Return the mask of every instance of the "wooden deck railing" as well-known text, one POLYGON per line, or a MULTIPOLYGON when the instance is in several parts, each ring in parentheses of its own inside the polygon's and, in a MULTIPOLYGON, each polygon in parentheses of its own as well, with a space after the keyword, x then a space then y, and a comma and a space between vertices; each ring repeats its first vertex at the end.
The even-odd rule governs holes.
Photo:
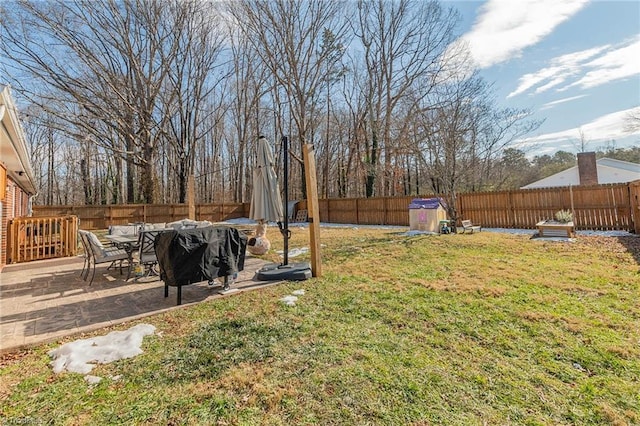
POLYGON ((61 217, 30 217, 16 218, 9 221, 8 228, 7 250, 8 256, 7 263, 16 263, 53 258, 75 256, 78 251, 77 235, 78 227, 78 216, 63 216, 61 217))

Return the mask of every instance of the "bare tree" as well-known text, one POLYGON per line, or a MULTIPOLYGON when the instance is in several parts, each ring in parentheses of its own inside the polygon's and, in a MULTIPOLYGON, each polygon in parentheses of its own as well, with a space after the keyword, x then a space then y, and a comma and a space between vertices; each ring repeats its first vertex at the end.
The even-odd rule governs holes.
MULTIPOLYGON (((246 34, 239 26, 232 24, 229 28, 229 38, 233 64, 232 77, 229 82, 226 93, 229 98, 229 115, 232 139, 236 143, 230 144, 228 151, 229 157, 229 169, 224 171, 233 177, 229 179, 234 201, 245 201, 245 191, 250 180, 248 167, 251 156, 251 148, 259 135, 263 133, 262 126, 264 109, 261 100, 265 94, 272 89, 273 83, 269 78, 269 72, 267 67, 262 61, 246 34)), ((267 110, 267 115, 272 112, 267 110)))
MULTIPOLYGON (((393 1, 377 0, 370 1, 360 0, 358 4, 358 22, 355 31, 364 48, 364 60, 367 76, 363 90, 367 99, 365 152, 364 159, 367 170, 366 197, 373 196, 376 192, 381 157, 384 157, 384 171, 390 171, 395 149, 394 138, 399 135, 394 126, 394 118, 400 102, 410 95, 418 101, 428 95, 435 86, 443 69, 441 58, 454 37, 454 32, 458 14, 452 9, 444 9, 437 1, 415 2, 408 0, 393 1)), ((388 195, 391 191, 391 179, 387 178, 381 182, 381 195, 388 195)))
MULTIPOLYGON (((8 58, 0 66, 21 96, 42 111, 33 123, 48 130, 33 129, 35 153, 44 161, 40 177, 46 188, 44 202, 184 202, 188 175, 197 174, 199 201, 246 201, 249 193, 253 142, 259 134, 272 135, 280 156, 278 135, 288 134, 293 145, 291 158, 299 157, 302 144, 316 143, 322 193, 327 197, 366 196, 441 192, 454 201, 456 191, 485 189, 509 179, 497 174, 503 147, 516 136, 535 126, 525 124, 526 111, 497 109, 491 100, 491 86, 451 64, 447 50, 454 38, 457 13, 434 1, 386 0, 332 1, 283 0, 222 2, 195 0, 94 0, 15 0, 1 4, 0 47, 8 58), (230 29, 223 35, 217 22, 221 12, 230 29)), ((290 167, 291 198, 305 198, 304 167, 290 167)))
POLYGON ((624 130, 629 133, 634 133, 640 131, 640 106, 635 108, 631 109, 628 113, 625 118, 624 130))
POLYGON ((42 111, 32 107, 24 110, 22 115, 24 118, 23 124, 26 139, 30 146, 31 159, 34 170, 36 182, 36 187, 39 188, 37 196, 43 204, 52 205, 55 199, 54 190, 54 183, 56 179, 56 156, 55 154, 61 144, 57 139, 54 130, 47 126, 42 125, 42 111))
POLYGON ((589 142, 585 133, 583 129, 579 127, 579 133, 578 148, 579 152, 586 152, 587 146, 589 142))
MULTIPOLYGON (((265 66, 271 71, 279 90, 284 90, 296 131, 295 139, 299 141, 298 151, 301 157, 302 145, 313 142, 311 134, 314 129, 313 122, 321 89, 325 83, 326 64, 335 56, 335 49, 322 49, 323 32, 330 31, 336 46, 341 44, 347 29, 346 3, 339 1, 320 2, 301 0, 284 0, 262 1, 245 0, 229 3, 229 10, 260 56, 265 66)), ((302 178, 299 192, 305 197, 306 189, 302 178)), ((301 166, 300 177, 305 174, 301 166)))
POLYGON ((175 31, 172 18, 163 2, 99 0, 88 2, 73 2, 62 0, 43 2, 23 0, 14 2, 11 11, 2 22, 3 48, 13 65, 13 71, 31 84, 20 86, 21 92, 33 102, 56 117, 63 125, 60 130, 70 132, 77 131, 72 137, 79 139, 92 134, 91 141, 126 159, 128 166, 127 200, 132 203, 135 199, 133 164, 141 169, 137 179, 141 184, 141 201, 153 202, 155 183, 155 146, 160 136, 164 117, 158 115, 160 94, 165 84, 169 70, 167 64, 174 60, 177 46, 166 42, 175 31))
POLYGON ((168 159, 178 183, 178 202, 185 203, 188 177, 194 173, 197 147, 205 142, 205 136, 216 124, 212 118, 219 117, 216 113, 217 104, 210 99, 215 89, 223 78, 225 71, 219 65, 218 58, 222 50, 223 38, 222 28, 217 24, 217 17, 213 14, 210 5, 196 0, 178 1, 167 4, 173 19, 174 32, 168 34, 165 43, 176 48, 175 55, 165 64, 169 69, 162 93, 161 114, 167 118, 165 128, 168 141, 168 159), (214 72, 217 68, 220 73, 217 77, 214 72))
POLYGON ((422 165, 430 172, 430 181, 433 191, 442 196, 449 216, 454 222, 458 219, 456 204, 457 193, 462 190, 475 190, 482 189, 482 181, 488 167, 515 138, 534 130, 541 122, 527 121, 530 112, 522 110, 496 108, 490 95, 490 86, 477 76, 460 76, 456 79, 450 78, 446 84, 439 84, 430 104, 438 106, 423 110, 421 124, 423 132, 415 151, 420 155, 422 165))

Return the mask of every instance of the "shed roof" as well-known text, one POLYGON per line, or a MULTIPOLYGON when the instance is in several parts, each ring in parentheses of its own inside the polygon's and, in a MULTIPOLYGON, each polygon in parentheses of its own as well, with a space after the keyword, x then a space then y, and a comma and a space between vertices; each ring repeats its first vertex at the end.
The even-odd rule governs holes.
POLYGON ((414 198, 409 205, 409 209, 437 209, 443 207, 444 203, 444 200, 440 198, 414 198))

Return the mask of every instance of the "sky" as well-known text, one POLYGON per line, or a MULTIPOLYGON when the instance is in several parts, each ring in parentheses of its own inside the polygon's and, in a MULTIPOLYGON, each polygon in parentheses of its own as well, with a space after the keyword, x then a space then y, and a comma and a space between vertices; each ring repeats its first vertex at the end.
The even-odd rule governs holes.
POLYGON ((494 86, 497 104, 502 106, 530 110, 534 119, 544 119, 543 123, 536 131, 515 142, 514 147, 522 149, 530 159, 537 155, 552 154, 558 151, 580 152, 584 141, 584 151, 595 151, 615 142, 615 147, 624 148, 640 145, 640 129, 633 133, 625 132, 625 119, 632 109, 640 116, 640 0, 597 1, 581 0, 509 0, 459 1, 447 0, 445 4, 456 8, 462 16, 461 28, 462 38, 468 45, 476 67, 484 78, 494 86))
POLYGON ((591 151, 602 149, 614 142, 615 147, 624 148, 640 145, 640 128, 634 133, 625 132, 625 120, 632 110, 640 117, 640 0, 441 0, 446 5, 456 8, 461 14, 460 30, 462 40, 468 45, 477 68, 482 76, 493 85, 497 103, 501 106, 530 110, 533 114, 531 118, 545 121, 538 129, 515 142, 513 146, 523 150, 529 158, 539 155, 552 154, 560 150, 572 152, 591 151))

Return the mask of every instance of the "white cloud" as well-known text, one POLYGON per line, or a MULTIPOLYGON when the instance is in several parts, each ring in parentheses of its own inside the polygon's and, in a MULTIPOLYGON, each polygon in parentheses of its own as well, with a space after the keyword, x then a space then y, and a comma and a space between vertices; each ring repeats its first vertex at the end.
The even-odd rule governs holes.
POLYGON ((539 86, 536 90, 536 93, 540 93, 551 88, 563 83, 568 79, 580 73, 586 61, 590 59, 609 48, 609 44, 577 52, 567 54, 551 59, 549 67, 543 68, 536 72, 523 75, 519 80, 519 86, 507 96, 509 98, 525 92, 534 87, 539 86))
POLYGON ((586 5, 589 0, 521 0, 517 1, 509 0, 489 0, 481 9, 480 15, 476 20, 472 29, 462 37, 462 42, 467 43, 476 64, 482 69, 520 56, 524 48, 536 44, 555 29, 560 24, 571 17, 586 5))
POLYGON ((594 69, 585 74, 582 78, 573 84, 583 88, 592 88, 612 81, 640 75, 640 35, 636 39, 625 42, 614 50, 609 51, 603 55, 585 64, 585 67, 594 69))
POLYGON ((543 105, 540 109, 541 110, 547 109, 552 107, 556 105, 568 102, 588 96, 586 95, 577 95, 579 96, 574 96, 557 100, 555 101, 549 102, 543 105))
POLYGON ((640 35, 633 39, 627 40, 617 45, 605 45, 567 54, 551 59, 549 67, 545 67, 534 73, 525 74, 520 78, 518 87, 506 97, 510 98, 535 88, 535 93, 538 94, 565 83, 567 84, 557 91, 562 91, 575 86, 585 89, 595 87, 612 81, 640 75, 640 61, 631 59, 640 57, 640 35))
POLYGON ((518 141, 518 146, 534 146, 543 143, 549 143, 553 142, 558 143, 565 142, 569 140, 579 140, 582 132, 587 141, 602 141, 627 137, 628 135, 640 135, 640 128, 632 133, 625 131, 625 121, 630 113, 640 114, 640 107, 636 107, 630 109, 619 111, 601 116, 590 122, 578 127, 541 135, 534 137, 522 139, 518 141))

